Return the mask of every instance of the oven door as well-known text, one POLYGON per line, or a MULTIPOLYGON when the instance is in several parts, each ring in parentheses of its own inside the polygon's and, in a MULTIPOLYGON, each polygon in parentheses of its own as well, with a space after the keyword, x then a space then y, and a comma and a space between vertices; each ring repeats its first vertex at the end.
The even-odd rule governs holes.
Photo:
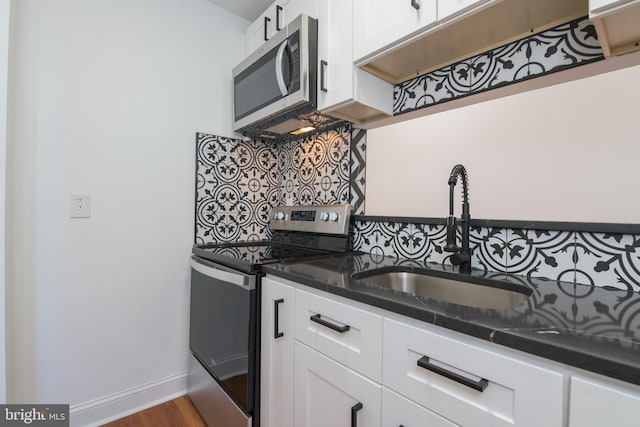
POLYGON ((256 276, 242 273, 208 261, 191 257, 191 290, 189 342, 192 353, 237 406, 249 417, 253 414, 256 399, 257 357, 258 348, 257 329, 258 316, 256 276))

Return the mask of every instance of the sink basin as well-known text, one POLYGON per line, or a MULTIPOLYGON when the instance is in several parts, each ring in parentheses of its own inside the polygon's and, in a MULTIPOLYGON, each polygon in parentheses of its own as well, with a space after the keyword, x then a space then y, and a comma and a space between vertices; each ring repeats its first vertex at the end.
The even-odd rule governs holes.
POLYGON ((532 292, 529 288, 519 285, 504 281, 473 276, 460 275, 443 272, 401 267, 383 268, 354 274, 353 278, 378 287, 386 288, 404 293, 477 308, 504 309, 514 307, 524 302, 532 292))

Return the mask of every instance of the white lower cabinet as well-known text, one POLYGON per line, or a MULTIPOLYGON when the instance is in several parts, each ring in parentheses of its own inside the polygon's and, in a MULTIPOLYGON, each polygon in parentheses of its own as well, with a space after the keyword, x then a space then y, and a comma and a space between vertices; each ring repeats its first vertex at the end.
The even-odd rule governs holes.
POLYGON ((603 426, 628 427, 634 427, 640 425, 638 414, 640 407, 640 387, 636 386, 618 384, 613 381, 595 380, 574 375, 571 380, 571 392, 569 418, 569 427, 599 427, 603 426))
POLYGON ((331 294, 315 290, 268 274, 262 281, 261 370, 261 427, 377 427, 453 427, 552 427, 559 426, 586 427, 606 426, 627 427, 638 425, 637 414, 640 403, 640 387, 598 376, 572 374, 568 394, 569 371, 566 367, 458 333, 403 317, 331 294))
POLYGON ((417 404, 384 387, 382 389, 382 426, 387 427, 396 427, 400 426, 407 427, 421 427, 425 426, 432 427, 456 427, 457 425, 417 404))
POLYGON ((260 385, 261 405, 260 421, 262 427, 293 427, 293 403, 294 323, 294 287, 266 278, 262 279, 261 311, 261 381, 260 385))
POLYGON ((296 294, 295 319, 295 339, 328 356, 351 369, 376 381, 381 382, 382 352, 382 317, 352 306, 338 302, 331 298, 304 291, 297 289, 296 294))
POLYGON ((294 422, 295 427, 347 427, 351 426, 370 427, 380 426, 381 386, 299 342, 295 342, 294 422))
POLYGON ((563 389, 564 381, 564 372, 544 368, 475 346, 433 331, 412 326, 389 319, 384 319, 383 384, 391 389, 448 419, 460 425, 477 427, 488 426, 562 426, 564 422, 563 412, 565 400, 563 389))

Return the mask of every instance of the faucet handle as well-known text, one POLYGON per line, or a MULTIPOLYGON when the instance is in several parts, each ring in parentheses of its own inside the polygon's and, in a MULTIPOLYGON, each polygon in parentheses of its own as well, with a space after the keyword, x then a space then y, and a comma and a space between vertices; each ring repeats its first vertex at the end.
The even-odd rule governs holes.
POLYGON ((446 243, 444 250, 448 252, 455 252, 453 253, 459 252, 460 248, 456 245, 456 218, 450 214, 447 218, 447 222, 446 226, 447 228, 446 243))

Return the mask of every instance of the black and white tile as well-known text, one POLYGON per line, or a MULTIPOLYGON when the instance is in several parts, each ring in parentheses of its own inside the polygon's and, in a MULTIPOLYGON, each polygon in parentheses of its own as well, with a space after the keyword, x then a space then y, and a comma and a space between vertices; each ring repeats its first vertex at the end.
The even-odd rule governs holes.
POLYGON ((278 202, 276 146, 254 141, 248 141, 200 133, 196 135, 197 162, 196 167, 196 197, 195 242, 198 244, 231 241, 247 241, 265 239, 268 232, 267 225, 271 208, 278 202))
POLYGON ((364 210, 364 184, 366 132, 362 130, 352 130, 350 125, 298 140, 281 143, 258 140, 248 141, 200 133, 196 135, 197 153, 195 239, 195 244, 257 240, 269 238, 268 222, 273 206, 284 204, 292 205, 313 204, 357 203, 359 209, 364 210), (352 159, 351 149, 358 155, 352 159))
POLYGON ((350 154, 350 199, 349 203, 354 206, 354 214, 365 214, 366 169, 366 131, 361 129, 353 128, 351 133, 350 154))
POLYGON ((344 126, 318 135, 300 140, 287 142, 279 146, 278 160, 279 182, 279 203, 288 205, 350 203, 350 183, 351 163, 350 156, 351 126, 344 126))
MULTIPOLYGON (((472 227, 470 231, 470 245, 472 249, 472 266, 489 272, 514 274, 523 276, 617 289, 629 292, 640 292, 640 236, 636 235, 594 233, 567 231, 530 230, 481 227, 472 227)), ((359 220, 354 222, 352 229, 354 249, 378 255, 384 255, 419 263, 430 262, 448 265, 450 254, 444 251, 446 240, 446 227, 442 225, 414 224, 402 222, 382 222, 359 220)))
POLYGON ((603 53, 593 24, 588 18, 584 17, 500 47, 476 56, 442 68, 399 84, 394 87, 394 114, 400 114, 510 84, 603 59, 603 53))

